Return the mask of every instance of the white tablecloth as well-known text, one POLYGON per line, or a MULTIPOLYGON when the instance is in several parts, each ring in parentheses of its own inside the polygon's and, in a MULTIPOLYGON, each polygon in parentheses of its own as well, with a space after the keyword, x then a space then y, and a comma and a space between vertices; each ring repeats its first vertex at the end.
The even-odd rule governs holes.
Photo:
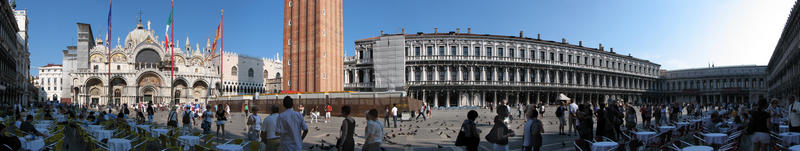
POLYGON ((37 151, 42 150, 45 144, 43 139, 40 138, 29 141, 26 139, 21 137, 17 138, 19 139, 21 146, 22 149, 26 150, 37 151))
POLYGON ((38 128, 34 128, 41 133, 46 134, 50 134, 50 130, 46 128, 40 128, 36 127, 38 128))
POLYGON ((64 122, 66 121, 66 117, 64 115, 58 114, 56 115, 54 115, 54 119, 58 122, 64 122))
MULTIPOLYGON (((243 151, 243 147, 241 145, 231 144, 224 144, 222 145, 217 145, 216 148, 217 150, 224 151, 243 151)), ((594 149, 594 146, 593 147, 594 149)))
POLYGON ((708 143, 715 144, 724 144, 724 142, 727 136, 727 134, 719 133, 708 133, 706 134, 702 134, 704 137, 704 141, 708 143))
POLYGON ((167 129, 153 129, 151 134, 153 138, 154 137, 159 137, 159 135, 165 135, 170 131, 167 129))
POLYGON ((678 127, 682 127, 687 126, 691 123, 685 122, 680 122, 676 123, 678 126, 678 127))
POLYGON ((800 144, 800 133, 794 132, 788 132, 786 133, 782 133, 778 134, 781 138, 782 139, 785 146, 791 145, 792 144, 796 144, 794 145, 800 144))
POLYGON ((137 125, 136 127, 143 129, 147 131, 150 131, 150 125, 137 125))
POLYGON ((680 150, 682 151, 713 151, 713 148, 709 146, 688 146, 690 147, 686 147, 682 149, 680 150))
POLYGON ((779 127, 779 131, 780 133, 784 133, 789 132, 789 126, 787 125, 780 125, 779 127))
POLYGON ((648 144, 654 141, 650 138, 656 135, 656 133, 654 132, 647 131, 643 131, 641 132, 635 132, 636 138, 641 141, 645 144, 648 144))
POLYGON ((184 135, 186 136, 180 136, 178 137, 179 139, 185 147, 190 147, 199 144, 199 143, 200 138, 197 136, 184 135))
POLYGON ((618 146, 618 143, 614 142, 595 142, 597 143, 592 143, 591 151, 606 151, 614 149, 618 146))
POLYGON ((659 130, 662 132, 664 131, 668 131, 672 130, 676 128, 675 126, 659 126, 659 130))
POLYGON ((48 124, 34 124, 34 127, 37 129, 47 129, 51 126, 48 124))
POLYGON ((800 145, 795 145, 788 148, 788 149, 792 151, 800 151, 800 145))
POLYGON ((113 131, 111 130, 95 130, 93 133, 94 135, 98 140, 99 141, 103 139, 110 139, 113 133, 113 131))
POLYGON ((43 124, 51 125, 55 122, 51 120, 41 120, 36 123, 43 124))
POLYGON ((89 127, 88 131, 100 130, 104 128, 103 127, 102 125, 88 125, 88 129, 89 127))
POLYGON ((131 150, 132 146, 131 145, 131 141, 127 139, 116 138, 108 140, 108 146, 110 151, 126 151, 131 150))

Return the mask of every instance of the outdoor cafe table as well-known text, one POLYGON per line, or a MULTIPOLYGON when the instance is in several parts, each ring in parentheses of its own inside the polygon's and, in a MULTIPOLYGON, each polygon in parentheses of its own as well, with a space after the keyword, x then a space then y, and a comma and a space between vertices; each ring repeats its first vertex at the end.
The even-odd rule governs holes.
POLYGON ((800 151, 800 145, 795 145, 788 148, 788 149, 792 151, 800 151))
POLYGON ((43 124, 52 125, 53 123, 53 121, 51 120, 40 120, 36 123, 43 124))
POLYGON ((689 123, 687 122, 679 122, 677 123, 678 127, 683 127, 689 125, 689 123))
MULTIPOLYGON (((37 151, 42 150, 45 144, 43 139, 41 138, 37 138, 29 140, 27 138, 23 137, 18 137, 22 149, 25 150, 37 151)), ((25 136, 28 137, 34 137, 32 136, 25 136)))
POLYGON ((119 138, 116 138, 108 140, 108 147, 110 151, 127 151, 131 149, 131 140, 119 138))
POLYGON ((780 136, 783 141, 784 145, 795 144, 800 144, 800 133, 794 132, 785 132, 787 133, 783 133, 777 134, 780 136))
POLYGON ((719 133, 709 133, 705 134, 701 134, 704 136, 704 141, 711 144, 724 144, 725 139, 727 136, 727 134, 719 133))
POLYGON ((217 150, 224 151, 241 151, 243 150, 243 146, 238 145, 234 144, 224 144, 220 145, 217 145, 216 148, 217 150))
POLYGON ((682 151, 713 151, 714 149, 713 147, 707 146, 688 146, 690 147, 686 147, 682 149, 680 150, 682 151))
POLYGON ((592 143, 591 151, 608 151, 614 149, 618 146, 618 143, 614 142, 605 141, 603 142, 598 142, 592 143))
POLYGON ((113 133, 113 131, 111 130, 105 130, 100 129, 93 131, 94 136, 99 140, 96 141, 99 141, 105 139, 110 139, 113 133))
POLYGON ((88 125, 89 131, 98 130, 103 129, 103 126, 101 125, 88 125))
POLYGON ((655 132, 645 131, 641 131, 639 132, 635 132, 636 138, 641 141, 645 144, 649 144, 653 140, 650 138, 656 135, 656 133, 655 132))
POLYGON ((179 136, 178 138, 186 148, 199 144, 200 137, 196 136, 186 135, 182 136, 179 136))
POLYGON ((152 125, 142 124, 144 125, 137 125, 136 127, 143 129, 146 131, 149 131, 150 130, 150 126, 152 125))
POLYGON ((48 124, 34 124, 34 127, 38 129, 47 129, 51 126, 48 124))
MULTIPOLYGON (((660 132, 669 131, 676 129, 676 127, 674 126, 660 126, 659 129, 660 132)), ((676 134, 679 132, 675 131, 672 133, 676 134)))
POLYGON ((161 135, 165 135, 170 131, 167 129, 152 129, 152 131, 151 136, 154 137, 159 137, 161 135))
POLYGON ((787 125, 779 125, 779 131, 780 133, 784 133, 789 131, 789 126, 787 125))

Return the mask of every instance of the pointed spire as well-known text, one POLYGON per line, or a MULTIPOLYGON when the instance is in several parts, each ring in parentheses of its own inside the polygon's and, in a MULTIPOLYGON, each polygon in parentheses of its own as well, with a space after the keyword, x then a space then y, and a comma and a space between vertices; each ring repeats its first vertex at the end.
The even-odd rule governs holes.
POLYGON ((187 34, 185 47, 188 49, 190 48, 190 42, 189 37, 187 34))
POLYGON ((210 38, 208 38, 207 41, 206 46, 207 48, 205 49, 210 49, 211 47, 210 38))

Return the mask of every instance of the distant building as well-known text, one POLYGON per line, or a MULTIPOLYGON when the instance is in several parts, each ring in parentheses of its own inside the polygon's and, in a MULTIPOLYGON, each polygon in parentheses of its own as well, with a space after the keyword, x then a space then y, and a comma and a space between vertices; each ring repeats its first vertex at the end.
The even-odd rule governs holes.
POLYGON ((282 86, 284 90, 306 92, 340 91, 343 90, 343 23, 342 0, 284 0, 284 4, 283 59, 283 71, 285 75, 282 86))
POLYGON ((752 65, 748 66, 738 66, 716 67, 674 70, 663 72, 657 83, 655 89, 648 91, 649 99, 658 102, 696 102, 706 104, 735 103, 745 103, 756 102, 759 98, 767 96, 767 86, 765 82, 766 70, 766 66, 759 66, 752 65))
POLYGON ((10 4, 9 1, 2 1, 0 4, 0 24, 4 24, 0 28, 1 33, 0 37, 3 47, 0 48, 0 72, 0 87, 0 103, 7 104, 24 104, 34 99, 33 96, 33 86, 29 80, 29 72, 30 64, 29 57, 30 55, 27 48, 27 19, 25 11, 14 11, 15 4, 10 4))
POLYGON ((49 64, 45 66, 39 67, 38 72, 39 73, 37 77, 38 88, 40 88, 40 90, 44 90, 44 94, 43 98, 48 101, 57 101, 61 100, 61 95, 63 90, 63 86, 62 86, 64 78, 62 77, 63 73, 63 66, 59 64, 49 64))

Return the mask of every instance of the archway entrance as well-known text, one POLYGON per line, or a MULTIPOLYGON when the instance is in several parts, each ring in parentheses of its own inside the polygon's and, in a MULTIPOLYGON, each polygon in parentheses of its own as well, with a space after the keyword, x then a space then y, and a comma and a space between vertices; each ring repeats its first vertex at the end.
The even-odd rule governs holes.
POLYGON ((99 104, 102 93, 103 83, 100 79, 95 78, 91 78, 93 79, 89 79, 86 83, 85 86, 88 91, 88 97, 86 102, 91 105, 94 106, 99 104))
MULTIPOLYGON (((141 101, 146 104, 149 103, 153 103, 153 97, 155 93, 155 91, 152 87, 148 87, 144 89, 142 94, 143 94, 142 100, 141 101)), ((138 101, 137 103, 139 103, 138 101)))
POLYGON ((162 100, 159 100, 159 93, 162 83, 160 76, 153 72, 143 73, 138 79, 137 82, 138 89, 138 94, 137 103, 141 102, 142 103, 149 103, 160 104, 162 100))

